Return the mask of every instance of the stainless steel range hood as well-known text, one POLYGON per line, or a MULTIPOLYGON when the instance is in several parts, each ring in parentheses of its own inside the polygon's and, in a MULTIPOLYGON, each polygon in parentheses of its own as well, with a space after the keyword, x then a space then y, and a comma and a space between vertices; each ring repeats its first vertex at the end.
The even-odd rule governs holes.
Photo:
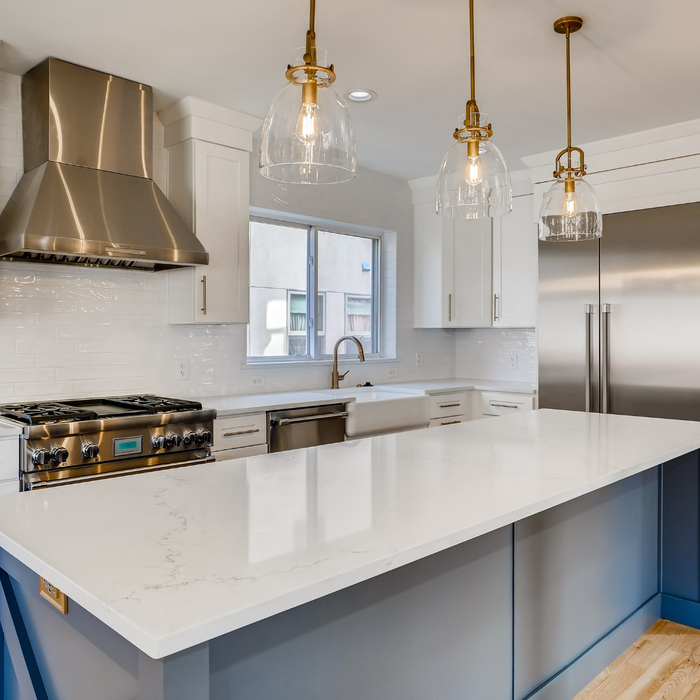
POLYGON ((207 252, 152 179, 152 89, 148 86, 50 58, 23 76, 22 97, 25 173, 0 217, 0 257, 33 261, 159 270, 208 263, 207 252))

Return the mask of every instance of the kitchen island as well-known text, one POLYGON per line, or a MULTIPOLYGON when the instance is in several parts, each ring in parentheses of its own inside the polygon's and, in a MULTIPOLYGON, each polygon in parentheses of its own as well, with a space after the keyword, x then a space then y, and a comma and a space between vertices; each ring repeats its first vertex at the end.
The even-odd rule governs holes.
POLYGON ((224 698, 306 700, 462 698, 568 700, 658 618, 664 605, 689 621, 699 604, 697 521, 699 423, 543 410, 488 420, 7 496, 0 499, 0 564, 12 588, 0 611, 6 637, 5 698, 33 697, 25 690, 39 672, 51 699, 219 700, 224 698), (69 596, 69 613, 63 617, 38 596, 38 574, 69 596), (27 661, 27 641, 36 659, 27 661))

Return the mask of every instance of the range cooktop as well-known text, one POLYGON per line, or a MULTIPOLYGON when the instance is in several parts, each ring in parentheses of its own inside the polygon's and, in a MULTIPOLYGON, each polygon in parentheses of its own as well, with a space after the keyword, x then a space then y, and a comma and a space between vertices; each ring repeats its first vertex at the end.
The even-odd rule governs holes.
POLYGON ((28 425, 36 425, 59 422, 91 420, 124 416, 182 412, 201 410, 203 406, 199 402, 149 395, 131 395, 122 397, 94 398, 59 401, 27 402, 0 405, 0 415, 28 425))

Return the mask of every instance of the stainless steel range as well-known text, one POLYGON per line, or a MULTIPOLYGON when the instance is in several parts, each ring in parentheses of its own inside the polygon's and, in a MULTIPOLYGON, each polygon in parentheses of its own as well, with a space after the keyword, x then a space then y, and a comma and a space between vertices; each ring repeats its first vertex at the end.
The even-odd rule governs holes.
POLYGON ((121 397, 99 398, 0 405, 0 416, 23 425, 23 445, 20 451, 20 487, 23 491, 104 477, 121 475, 211 461, 212 429, 216 410, 204 410, 199 403, 150 395, 134 395, 121 397))

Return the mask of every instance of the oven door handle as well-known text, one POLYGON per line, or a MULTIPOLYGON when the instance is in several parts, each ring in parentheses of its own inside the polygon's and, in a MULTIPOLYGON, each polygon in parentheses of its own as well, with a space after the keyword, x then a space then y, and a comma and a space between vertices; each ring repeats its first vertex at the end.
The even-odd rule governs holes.
POLYGON ((273 425, 277 425, 281 427, 292 424, 311 422, 321 420, 348 417, 348 412, 342 411, 344 412, 338 412, 295 418, 280 418, 282 419, 271 418, 269 422, 273 425))

